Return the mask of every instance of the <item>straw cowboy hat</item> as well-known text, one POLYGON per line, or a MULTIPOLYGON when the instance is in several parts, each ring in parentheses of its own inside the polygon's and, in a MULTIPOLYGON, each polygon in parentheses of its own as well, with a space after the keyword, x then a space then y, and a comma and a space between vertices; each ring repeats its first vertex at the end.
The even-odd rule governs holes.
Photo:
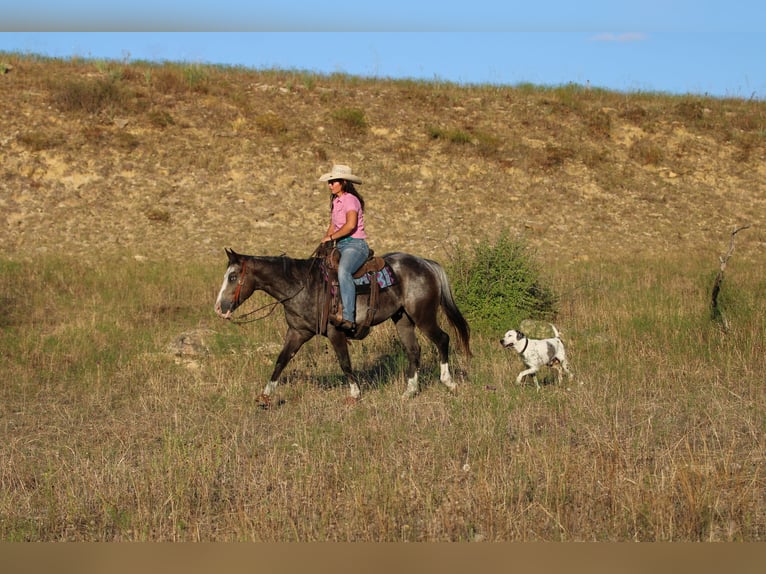
POLYGON ((351 167, 345 165, 337 164, 332 166, 332 170, 328 173, 323 174, 319 179, 320 182, 325 182, 337 179, 350 181, 361 185, 362 179, 352 173, 351 167))

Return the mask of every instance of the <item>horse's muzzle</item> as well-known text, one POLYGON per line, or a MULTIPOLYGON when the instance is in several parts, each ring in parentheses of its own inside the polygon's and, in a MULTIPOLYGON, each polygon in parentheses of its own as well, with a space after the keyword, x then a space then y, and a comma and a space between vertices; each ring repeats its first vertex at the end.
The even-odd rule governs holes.
POLYGON ((231 318, 231 314, 233 309, 233 305, 226 305, 227 308, 225 312, 223 311, 221 302, 217 302, 215 305, 215 312, 220 318, 230 320, 231 318))

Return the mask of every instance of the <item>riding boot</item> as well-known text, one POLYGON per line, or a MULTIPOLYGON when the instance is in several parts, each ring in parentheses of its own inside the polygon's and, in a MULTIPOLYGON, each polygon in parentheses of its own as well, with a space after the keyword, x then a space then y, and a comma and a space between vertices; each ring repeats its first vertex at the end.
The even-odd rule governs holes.
POLYGON ((335 314, 331 315, 330 320, 331 323, 336 326, 340 325, 343 321, 343 313, 342 315, 343 307, 339 297, 337 304, 337 310, 335 314))

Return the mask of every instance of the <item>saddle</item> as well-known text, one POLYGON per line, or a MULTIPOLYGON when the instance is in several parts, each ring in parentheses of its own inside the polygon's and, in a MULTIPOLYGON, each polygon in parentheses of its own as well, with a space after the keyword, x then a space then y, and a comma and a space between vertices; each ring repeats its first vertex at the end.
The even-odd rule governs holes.
MULTIPOLYGON (((357 271, 352 274, 354 279, 359 279, 369 273, 374 273, 382 270, 385 266, 385 262, 382 257, 374 255, 374 251, 370 248, 368 258, 360 267, 357 271)), ((331 248, 325 260, 325 263, 328 269, 334 271, 337 276, 340 259, 340 252, 335 248, 331 248)))
MULTIPOLYGON (((320 311, 318 319, 317 333, 326 333, 328 321, 338 324, 342 319, 342 305, 340 294, 338 275, 338 269, 340 258, 340 251, 327 242, 316 249, 315 256, 319 259, 325 280, 324 287, 319 293, 319 307, 320 311)), ((370 249, 368 259, 351 275, 355 280, 357 293, 369 293, 367 313, 363 322, 357 324, 355 338, 364 338, 368 333, 376 312, 381 287, 375 276, 386 267, 385 260, 370 249)))

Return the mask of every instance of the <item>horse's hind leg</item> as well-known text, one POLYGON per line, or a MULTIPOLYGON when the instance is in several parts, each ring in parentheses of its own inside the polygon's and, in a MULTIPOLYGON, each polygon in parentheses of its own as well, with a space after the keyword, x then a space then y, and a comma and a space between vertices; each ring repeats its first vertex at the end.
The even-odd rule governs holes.
POLYGON ((450 338, 448 334, 439 327, 434 319, 427 324, 418 326, 423 332, 434 344, 437 348, 440 360, 440 381, 451 390, 455 390, 457 386, 453 380, 449 369, 448 360, 450 338))
POLYGON ((402 398, 409 398, 415 395, 419 392, 418 376, 418 371, 420 364, 420 356, 421 350, 417 338, 413 321, 405 313, 392 318, 396 326, 398 335, 405 349, 408 360, 408 365, 406 374, 407 378, 407 387, 402 398))

